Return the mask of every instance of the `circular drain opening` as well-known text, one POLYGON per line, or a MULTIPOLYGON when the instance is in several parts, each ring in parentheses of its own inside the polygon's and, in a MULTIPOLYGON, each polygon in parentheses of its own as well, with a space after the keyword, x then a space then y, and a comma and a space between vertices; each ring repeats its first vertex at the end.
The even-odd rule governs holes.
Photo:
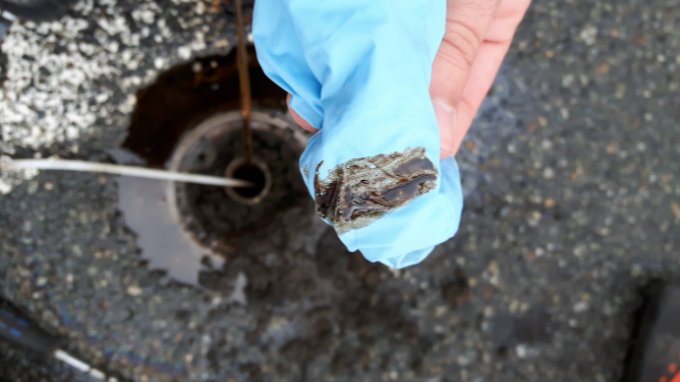
POLYGON ((252 182, 255 186, 244 188, 236 188, 226 187, 227 194, 233 199, 239 202, 247 204, 257 204, 266 196, 271 186, 271 175, 265 163, 259 161, 254 159, 250 163, 246 163, 245 158, 239 158, 232 161, 226 169, 226 177, 244 180, 252 182))
POLYGON ((254 253, 262 250, 275 251, 274 247, 284 245, 287 239, 283 239, 290 231, 304 232, 313 216, 313 206, 299 169, 299 158, 306 144, 306 136, 289 120, 276 112, 254 111, 251 116, 251 127, 253 135, 253 160, 251 165, 245 164, 242 137, 242 119, 240 111, 233 111, 214 116, 203 122, 183 138, 172 156, 169 168, 174 171, 223 176, 251 180, 257 186, 249 188, 226 188, 183 183, 169 184, 167 200, 173 214, 197 242, 213 251, 227 255, 243 251, 254 253))

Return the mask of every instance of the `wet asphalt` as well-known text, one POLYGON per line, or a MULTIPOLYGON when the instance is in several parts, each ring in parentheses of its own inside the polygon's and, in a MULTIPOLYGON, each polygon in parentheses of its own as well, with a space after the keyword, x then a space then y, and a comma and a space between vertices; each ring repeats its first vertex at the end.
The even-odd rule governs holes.
MULTIPOLYGON (((366 262, 358 254, 347 254, 333 234, 314 221, 252 258, 285 259, 284 263, 236 259, 219 270, 230 283, 245 273, 247 306, 228 298, 226 293, 183 284, 149 264, 139 246, 140 237, 128 227, 119 206, 118 180, 115 176, 46 172, 19 184, 0 199, 0 294, 61 339, 65 349, 124 380, 137 381, 526 381, 617 381, 622 377, 636 310, 642 304, 644 287, 654 280, 669 282, 680 279, 680 7, 677 1, 569 2, 535 1, 518 31, 505 62, 457 158, 462 171, 466 201, 459 233, 420 265, 396 272, 366 262)), ((211 13, 210 3, 167 1, 156 7, 125 2, 103 2, 71 11, 68 18, 84 21, 75 34, 68 30, 74 23, 46 28, 29 23, 12 25, 4 39, 1 77, 9 96, 0 102, 0 111, 17 118, 3 120, 3 152, 24 157, 40 154, 92 160, 112 160, 107 151, 122 145, 138 89, 151 83, 159 72, 198 56, 230 52, 230 13, 211 13), (72 89, 58 81, 68 68, 58 57, 101 64, 72 89), (58 129, 61 122, 77 126, 73 135, 58 129), (29 127, 43 120, 44 133, 32 134, 29 127), (40 103, 42 93, 64 105, 40 103), (34 75, 33 82, 18 79, 25 69, 34 75), (35 105, 44 105, 49 112, 42 116, 35 105), (73 119, 73 111, 92 118, 73 119)), ((0 343, 0 376, 9 381, 58 381, 89 380, 53 362, 0 343)))

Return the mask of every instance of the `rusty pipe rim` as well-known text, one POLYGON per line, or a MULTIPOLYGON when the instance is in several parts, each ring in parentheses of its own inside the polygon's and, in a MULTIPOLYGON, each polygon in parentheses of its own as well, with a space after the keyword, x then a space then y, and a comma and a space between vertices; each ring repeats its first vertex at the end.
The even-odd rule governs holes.
POLYGON ((235 176, 235 172, 246 165, 251 165, 260 170, 264 178, 264 182, 260 191, 255 196, 249 197, 242 195, 242 190, 234 187, 225 187, 227 195, 237 202, 248 205, 253 205, 259 203, 265 197, 266 197, 271 187, 272 179, 271 173, 265 163, 253 158, 252 157, 249 164, 245 157, 240 157, 233 160, 227 167, 225 171, 225 175, 227 178, 231 178, 235 176))

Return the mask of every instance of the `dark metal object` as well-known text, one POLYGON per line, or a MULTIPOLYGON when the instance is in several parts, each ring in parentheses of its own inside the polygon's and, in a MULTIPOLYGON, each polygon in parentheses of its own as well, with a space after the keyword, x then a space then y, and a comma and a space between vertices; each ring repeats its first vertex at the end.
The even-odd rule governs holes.
POLYGON ((47 334, 40 328, 32 324, 25 318, 20 316, 16 311, 12 311, 6 307, 0 307, 0 338, 20 346, 22 346, 45 355, 51 355, 55 350, 57 346, 57 339, 47 334))
POLYGON ((6 11, 22 19, 37 21, 41 21, 52 20, 61 17, 69 8, 73 0, 0 0, 0 10, 6 11))
POLYGON ((235 0, 236 12, 237 34, 237 66, 239 74, 241 98, 241 108, 243 123, 243 133, 245 160, 247 164, 252 163, 252 132, 250 126, 250 115, 251 103, 250 82, 248 70, 248 59, 246 49, 242 4, 241 0, 235 0))
POLYGON ((627 371, 622 382, 680 382, 680 284, 663 286, 659 284, 653 284, 647 290, 647 300, 643 306, 642 319, 633 334, 633 340, 627 361, 627 371))
POLYGON ((21 312, 5 300, 0 299, 0 340, 4 340, 14 345, 27 348, 40 354, 47 357, 53 357, 82 372, 87 373, 94 378, 100 380, 107 380, 107 382, 116 382, 119 380, 114 377, 107 378, 103 372, 74 357, 66 352, 58 348, 59 339, 47 333, 21 314, 21 312))

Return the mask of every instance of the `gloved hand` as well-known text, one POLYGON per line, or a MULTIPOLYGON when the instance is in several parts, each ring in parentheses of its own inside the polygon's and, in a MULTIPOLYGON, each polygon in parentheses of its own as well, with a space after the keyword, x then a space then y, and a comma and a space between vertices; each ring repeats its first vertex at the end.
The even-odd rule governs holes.
MULTIPOLYGON (((300 160, 301 171, 321 217, 334 227, 340 238, 350 251, 360 250, 369 261, 379 261, 393 268, 400 268, 421 262, 436 245, 453 236, 458 228, 463 203, 457 164, 451 155, 456 151, 454 126, 457 90, 431 99, 430 85, 433 68, 437 71, 436 51, 456 54, 447 49, 445 32, 447 5, 445 0, 418 1, 408 0, 349 0, 320 2, 311 0, 258 0, 254 6, 253 35, 259 61, 266 74, 276 83, 290 93, 289 104, 293 116, 305 128, 318 132, 311 138, 300 160)), ((488 28, 495 15, 499 0, 482 0, 490 8, 482 21, 488 28)), ((453 3, 468 2, 467 8, 483 10, 482 6, 467 0, 450 0, 449 15, 455 10, 453 3)), ((484 65, 497 69, 503 55, 484 65)), ((467 40, 476 52, 483 38, 477 43, 467 40)), ((485 80, 487 91, 492 81, 492 76, 485 80)), ((439 92, 450 90, 444 85, 439 92)), ((432 91, 437 89, 433 78, 432 91)))

